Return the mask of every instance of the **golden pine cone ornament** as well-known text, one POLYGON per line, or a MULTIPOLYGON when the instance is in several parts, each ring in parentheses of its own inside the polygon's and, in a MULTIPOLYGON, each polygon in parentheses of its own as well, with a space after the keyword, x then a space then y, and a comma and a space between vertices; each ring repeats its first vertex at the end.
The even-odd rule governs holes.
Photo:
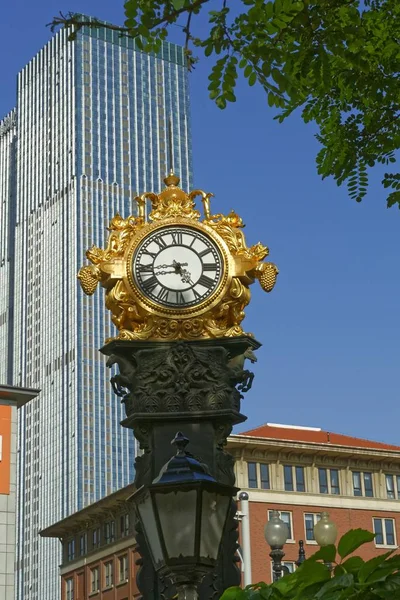
POLYGON ((279 271, 277 267, 272 263, 262 263, 258 271, 257 269, 256 275, 260 282, 262 289, 267 292, 271 292, 275 285, 279 271))
POLYGON ((99 281, 96 270, 93 266, 85 266, 80 269, 77 276, 80 281, 81 286, 85 294, 90 296, 94 293, 97 287, 99 281))

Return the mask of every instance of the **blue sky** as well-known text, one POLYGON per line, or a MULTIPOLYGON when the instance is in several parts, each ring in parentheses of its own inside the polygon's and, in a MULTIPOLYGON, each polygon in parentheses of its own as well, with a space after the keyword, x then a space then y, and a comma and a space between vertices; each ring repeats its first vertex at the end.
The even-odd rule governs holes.
MULTIPOLYGON (((331 181, 322 182, 316 172, 315 155, 318 149, 311 125, 304 125, 297 115, 282 125, 274 121, 262 90, 239 83, 236 104, 221 112, 207 97, 208 62, 203 58, 191 77, 193 153, 195 186, 215 193, 214 205, 217 212, 235 209, 245 220, 248 243, 264 242, 270 247, 270 258, 280 269, 277 287, 267 296, 256 283, 244 325, 263 345, 258 354, 253 388, 243 401, 242 410, 249 418, 241 430, 269 422, 316 426, 332 431, 399 444, 400 390, 400 247, 399 240, 400 210, 386 208, 385 195, 379 183, 381 172, 373 175, 368 196, 360 205, 349 199, 344 188, 339 188, 331 181)), ((5 2, 0 25, 0 53, 2 65, 0 100, 0 118, 14 106, 17 73, 47 41, 51 34, 45 26, 59 11, 79 11, 118 23, 123 23, 122 0, 47 0, 31 3, 5 2)))

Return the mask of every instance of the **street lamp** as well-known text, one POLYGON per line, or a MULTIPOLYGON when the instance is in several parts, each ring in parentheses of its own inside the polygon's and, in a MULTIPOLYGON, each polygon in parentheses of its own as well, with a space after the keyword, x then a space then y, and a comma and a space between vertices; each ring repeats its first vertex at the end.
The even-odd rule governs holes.
POLYGON ((282 565, 282 560, 285 555, 283 551, 283 547, 289 536, 289 529, 286 523, 281 520, 279 516, 279 511, 273 510, 271 512, 271 516, 264 530, 265 539, 271 548, 270 556, 273 562, 273 580, 275 581, 279 580, 282 575, 283 568, 282 565))
MULTIPOLYGON (((335 544, 336 539, 338 534, 337 528, 335 523, 329 519, 329 514, 326 512, 322 512, 321 517, 317 524, 314 527, 314 536, 315 540, 320 547, 322 547, 335 544)), ((332 569, 332 564, 328 562, 324 562, 329 569, 332 569)))
POLYGON ((189 440, 179 431, 172 442, 177 448, 177 453, 161 470, 159 476, 148 486, 143 486, 131 497, 136 505, 136 511, 149 547, 155 569, 160 575, 169 577, 177 587, 179 600, 194 600, 198 598, 197 587, 206 573, 215 568, 224 531, 233 496, 237 493, 238 489, 227 485, 219 484, 195 458, 184 450, 189 440))
POLYGON ((305 541, 301 540, 299 542, 299 548, 298 559, 295 564, 296 564, 297 567, 301 566, 301 565, 306 559, 305 551, 304 546, 304 542, 305 541))

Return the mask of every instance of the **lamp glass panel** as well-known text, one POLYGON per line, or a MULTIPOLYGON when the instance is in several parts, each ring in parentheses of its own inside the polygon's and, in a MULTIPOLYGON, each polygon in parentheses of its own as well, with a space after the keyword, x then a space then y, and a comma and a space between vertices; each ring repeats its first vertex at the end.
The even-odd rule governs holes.
POLYGON ((231 500, 231 496, 222 496, 218 494, 206 491, 203 491, 201 522, 200 553, 200 557, 207 557, 216 560, 218 556, 218 552, 229 507, 231 500))
POLYGON ((196 490, 181 491, 166 493, 156 493, 154 494, 167 553, 169 558, 188 557, 194 556, 196 531, 196 516, 197 494, 196 490))
POLYGON ((147 495, 142 502, 138 503, 137 507, 139 512, 139 514, 153 557, 153 561, 156 565, 164 560, 160 542, 151 499, 150 495, 147 495))

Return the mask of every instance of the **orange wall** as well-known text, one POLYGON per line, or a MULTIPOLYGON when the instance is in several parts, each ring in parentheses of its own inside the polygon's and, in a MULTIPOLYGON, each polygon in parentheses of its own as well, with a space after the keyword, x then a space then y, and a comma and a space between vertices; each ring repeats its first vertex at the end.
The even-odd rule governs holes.
POLYGON ((0 434, 2 437, 2 459, 0 462, 0 494, 10 494, 10 465, 11 421, 11 407, 9 406, 0 405, 0 434))

